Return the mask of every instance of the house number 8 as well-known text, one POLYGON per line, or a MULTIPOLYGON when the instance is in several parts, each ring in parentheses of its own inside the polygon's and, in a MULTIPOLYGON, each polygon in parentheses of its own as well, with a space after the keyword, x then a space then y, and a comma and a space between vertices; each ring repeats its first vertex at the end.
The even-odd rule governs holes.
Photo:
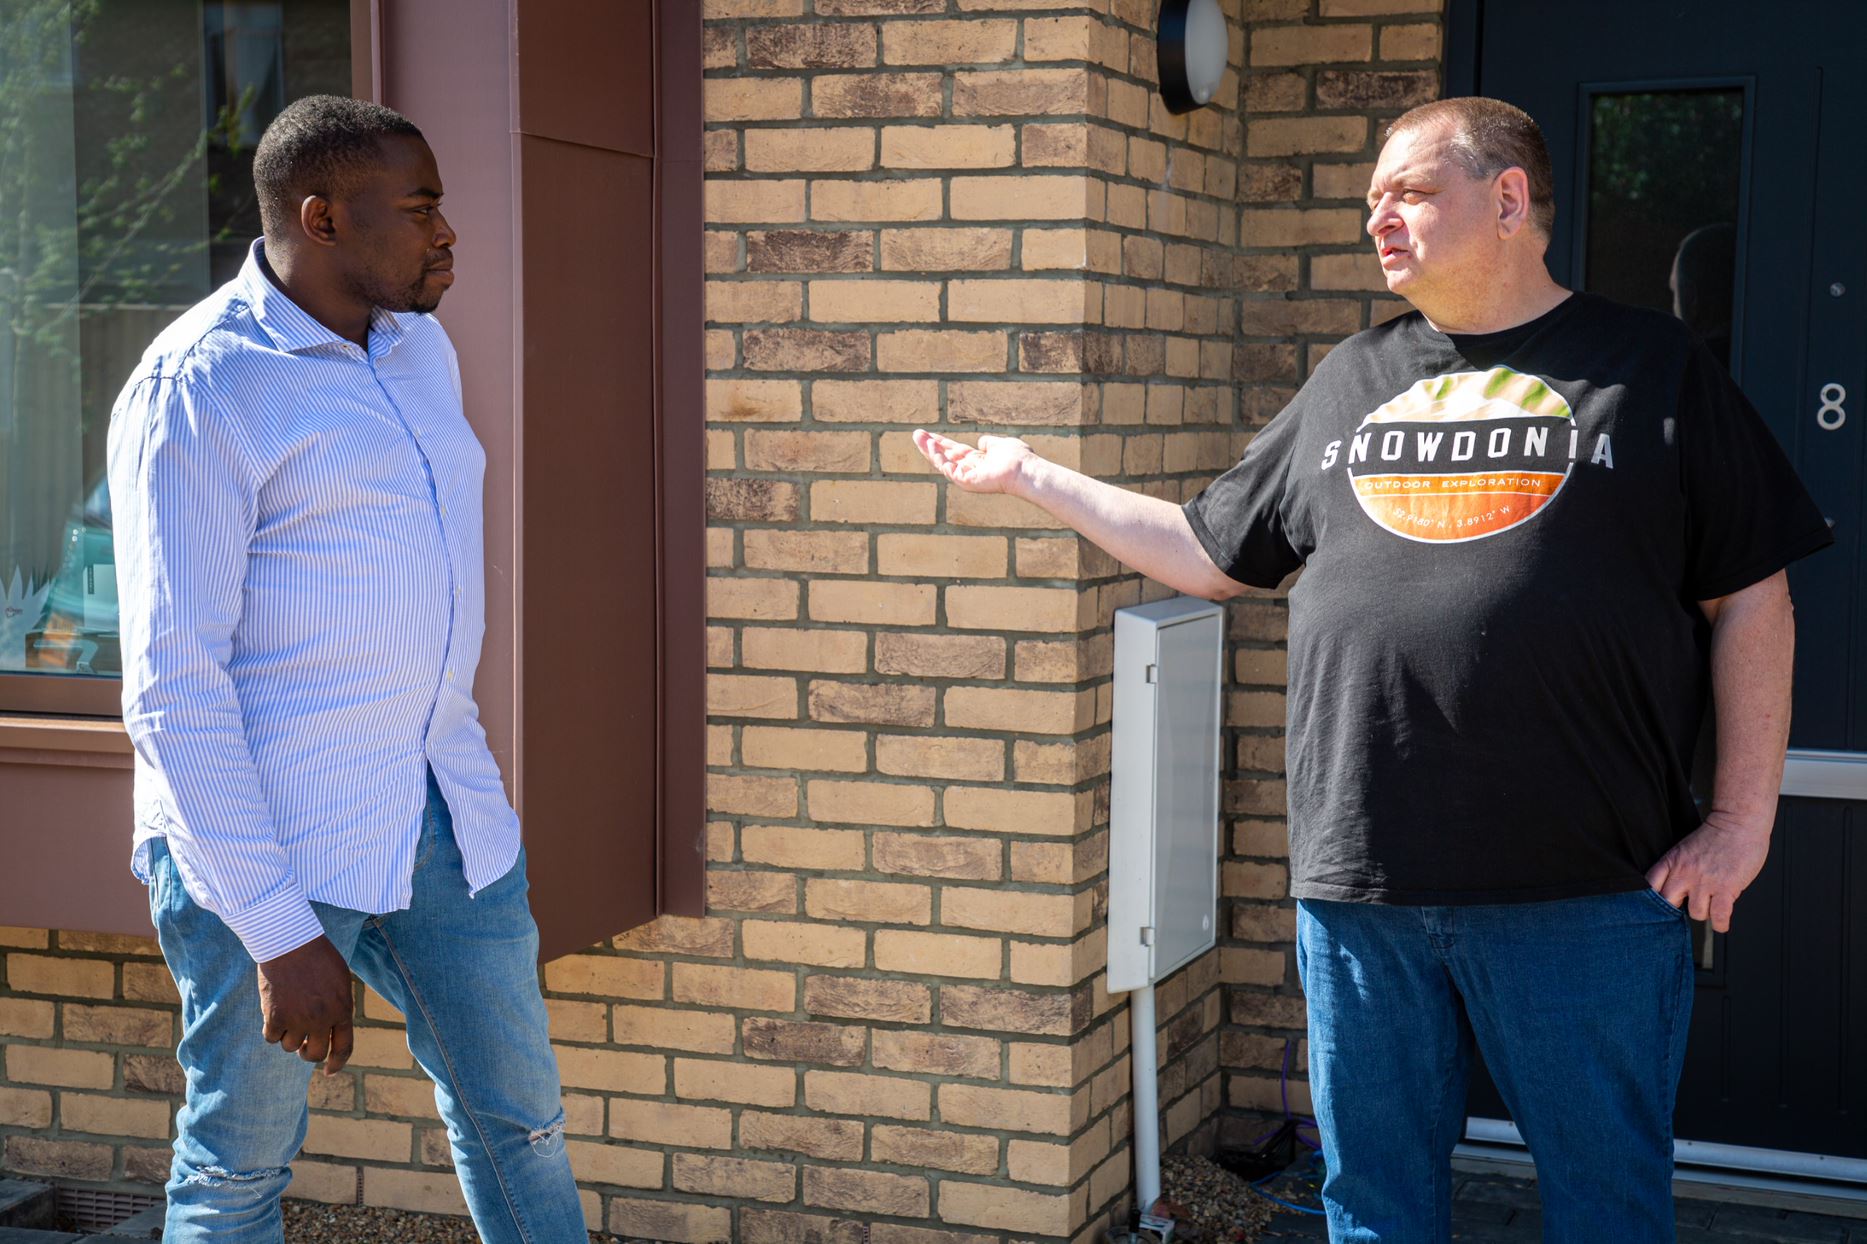
POLYGON ((1845 422, 1847 415, 1843 405, 1847 398, 1847 392, 1844 386, 1838 383, 1831 382, 1824 385, 1820 391, 1821 404, 1816 415, 1818 425, 1825 430, 1832 431, 1840 429, 1845 422))

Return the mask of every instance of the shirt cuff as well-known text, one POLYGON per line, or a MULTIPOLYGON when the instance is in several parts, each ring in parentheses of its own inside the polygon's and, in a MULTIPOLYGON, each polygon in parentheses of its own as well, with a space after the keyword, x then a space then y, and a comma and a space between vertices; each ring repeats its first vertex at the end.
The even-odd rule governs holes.
POLYGON ((223 920, 239 939, 255 962, 263 963, 288 953, 324 935, 324 929, 309 901, 301 891, 294 887, 276 893, 236 914, 222 916, 223 920))

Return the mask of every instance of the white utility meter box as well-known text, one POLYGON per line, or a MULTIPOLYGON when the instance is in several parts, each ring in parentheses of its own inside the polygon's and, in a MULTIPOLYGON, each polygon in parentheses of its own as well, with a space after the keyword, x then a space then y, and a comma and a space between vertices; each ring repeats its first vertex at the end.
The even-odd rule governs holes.
POLYGON ((1182 596, 1116 611, 1111 798, 1108 988, 1111 994, 1145 987, 1167 976, 1216 944, 1219 871, 1219 795, 1223 609, 1212 602, 1182 596))

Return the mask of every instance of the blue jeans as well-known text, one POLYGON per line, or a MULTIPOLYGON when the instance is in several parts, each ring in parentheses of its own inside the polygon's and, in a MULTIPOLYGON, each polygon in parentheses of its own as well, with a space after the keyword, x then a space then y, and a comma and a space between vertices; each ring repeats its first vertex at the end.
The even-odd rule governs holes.
POLYGON ((1650 889, 1588 898, 1504 905, 1403 907, 1306 900, 1298 904, 1298 966, 1308 1000, 1310 1081, 1327 1169, 1323 1198, 1333 1244, 1440 1244, 1450 1238, 1452 1149, 1463 1136, 1468 1071, 1474 1039, 1536 1162, 1546 1242, 1650 1244, 1674 1241, 1672 1114, 1683 1061, 1694 982, 1687 917, 1650 889))
MULTIPOLYGON (((523 853, 508 874, 470 900, 447 808, 430 775, 409 909, 381 916, 314 903, 326 933, 360 978, 406 1015, 408 1048, 433 1081, 461 1185, 478 1231, 489 1244, 586 1244, 583 1211, 565 1147, 560 1085, 537 978, 537 933, 528 905, 523 853)), ((171 1244, 279 1244, 283 1230, 279 1201, 308 1128, 307 1091, 315 1066, 263 1040, 255 964, 226 924, 188 897, 163 839, 152 842, 150 900, 160 944, 181 993, 183 1030, 178 1056, 186 1078, 186 1101, 178 1116, 164 1240, 171 1244)))

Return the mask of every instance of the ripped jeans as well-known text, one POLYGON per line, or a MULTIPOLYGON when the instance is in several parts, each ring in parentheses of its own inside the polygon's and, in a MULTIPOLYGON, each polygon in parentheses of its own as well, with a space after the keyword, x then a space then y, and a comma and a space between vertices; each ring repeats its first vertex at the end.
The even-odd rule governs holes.
MULTIPOLYGON (((327 934, 360 978, 407 1017, 407 1048, 432 1080, 459 1181, 477 1229, 487 1244, 585 1244, 584 1214, 565 1148, 559 1079, 536 973, 537 932, 529 909, 523 852, 507 875, 469 899, 449 814, 431 775, 409 909, 380 916, 314 903, 327 934)), ((183 1030, 178 1056, 186 1077, 186 1101, 178 1116, 164 1239, 169 1244, 280 1244, 283 1230, 279 1201, 310 1124, 306 1100, 314 1066, 263 1041, 255 965, 226 924, 188 897, 163 839, 152 842, 150 900, 159 940, 181 994, 183 1030)), ((420 1167, 425 1157, 407 1126, 389 1125, 362 1136, 361 1121, 320 1114, 316 1152, 420 1167)), ((339 1102, 320 1099, 321 1108, 364 1106, 368 1067, 397 1063, 397 1052, 361 1040, 350 1066, 366 1074, 342 1078, 339 1102)), ((373 1119, 409 1111, 392 1098, 366 1107, 373 1119)), ((432 1181, 431 1173, 384 1171, 389 1180, 432 1181)))

